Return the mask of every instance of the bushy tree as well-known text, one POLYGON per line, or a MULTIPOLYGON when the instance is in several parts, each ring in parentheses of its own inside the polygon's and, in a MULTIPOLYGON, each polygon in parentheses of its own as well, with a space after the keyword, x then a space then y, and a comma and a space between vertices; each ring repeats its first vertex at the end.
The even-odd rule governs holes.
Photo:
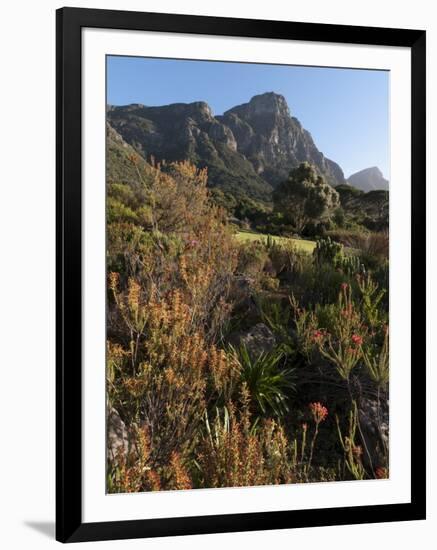
POLYGON ((328 217, 335 209, 339 207, 339 194, 327 183, 323 177, 318 174, 313 166, 305 162, 290 172, 288 179, 280 184, 276 189, 273 195, 274 207, 277 212, 281 213, 286 223, 291 223, 297 232, 301 233, 307 224, 312 221, 324 219, 328 217))
POLYGON ((384 190, 372 190, 365 195, 365 199, 367 203, 373 207, 374 213, 373 218, 378 229, 383 229, 388 227, 389 215, 389 192, 384 190))

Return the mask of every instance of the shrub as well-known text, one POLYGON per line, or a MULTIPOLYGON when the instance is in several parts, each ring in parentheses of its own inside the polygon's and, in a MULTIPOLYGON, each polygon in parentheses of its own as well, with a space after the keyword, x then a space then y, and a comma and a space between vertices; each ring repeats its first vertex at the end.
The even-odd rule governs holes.
POLYGON ((109 276, 110 297, 108 311, 109 336, 107 371, 109 401, 121 414, 131 433, 130 438, 136 450, 135 457, 124 456, 115 464, 110 464, 115 491, 120 489, 122 472, 131 480, 121 483, 137 490, 149 490, 148 482, 136 467, 142 460, 159 481, 161 489, 189 487, 188 477, 184 475, 185 464, 192 456, 207 401, 228 399, 234 391, 234 380, 238 380, 238 365, 213 343, 232 311, 227 299, 231 279, 236 268, 237 250, 221 210, 208 201, 203 173, 184 163, 171 165, 167 174, 163 175, 156 168, 150 188, 158 206, 153 212, 152 229, 147 232, 141 227, 115 220, 109 228, 109 262, 125 269, 121 275, 112 271, 109 276), (171 212, 164 212, 164 206, 171 196, 180 201, 171 212), (146 433, 150 445, 146 454, 140 448, 146 433))
POLYGON ((234 404, 230 403, 221 410, 217 409, 211 421, 206 414, 204 434, 200 442, 197 460, 199 465, 202 486, 211 487, 225 487, 252 486, 269 484, 288 483, 294 481, 292 466, 291 450, 282 427, 272 420, 262 421, 261 426, 252 424, 249 410, 248 397, 246 396, 239 408, 241 412, 239 415, 234 404))
POLYGON ((290 332, 292 316, 291 315, 291 308, 280 303, 272 301, 270 297, 265 297, 264 299, 260 298, 257 303, 262 321, 267 325, 274 334, 277 340, 280 344, 285 353, 289 356, 293 353, 293 340, 290 332))
POLYGON ((305 263, 307 254, 303 251, 299 251, 292 241, 287 239, 278 242, 271 239, 267 241, 267 247, 268 255, 271 261, 274 272, 279 276, 283 274, 290 276, 301 272, 305 263))
MULTIPOLYGON (((360 258, 332 239, 320 240, 313 255, 300 251, 289 241, 268 237, 266 242, 237 243, 220 203, 230 210, 226 197, 217 192, 212 200, 206 185, 206 173, 185 162, 156 166, 144 166, 134 159, 138 181, 127 184, 110 183, 108 187, 108 283, 107 402, 125 425, 127 443, 108 455, 107 482, 108 492, 130 492, 302 482, 367 477, 361 469, 355 432, 360 433, 359 415, 349 416, 350 404, 364 392, 378 398, 378 412, 388 394, 387 261, 375 245, 365 267, 376 265, 365 272, 360 258), (263 321, 274 334, 275 348, 256 357, 250 356, 246 347, 225 348, 225 335, 263 321), (339 416, 339 446, 333 419, 339 416)), ((282 214, 260 211, 256 223, 269 223, 284 231, 282 214)))
POLYGON ((269 353, 261 353, 255 358, 251 357, 246 346, 244 344, 237 349, 231 347, 231 352, 240 366, 240 373, 241 379, 248 389, 252 402, 256 407, 256 411, 260 413, 272 412, 275 416, 280 416, 288 411, 287 399, 288 399, 287 393, 294 389, 293 376, 293 369, 285 367, 283 364, 286 355, 284 350, 280 347, 269 353))
POLYGON ((358 274, 364 274, 366 270, 361 260, 360 256, 354 254, 350 254, 344 256, 341 261, 340 268, 343 272, 350 277, 352 277, 358 274))
POLYGON ((344 232, 340 238, 340 242, 349 247, 360 251, 362 258, 372 265, 369 267, 375 267, 375 261, 381 261, 388 258, 389 244, 389 236, 388 231, 374 232, 354 231, 356 232, 344 232))
POLYGON ((258 279, 260 278, 268 257, 268 255, 265 244, 259 241, 250 242, 241 244, 239 249, 237 270, 239 272, 258 279))
POLYGON ((371 343, 363 348, 363 361, 369 376, 379 389, 386 390, 389 380, 389 336, 388 327, 384 327, 384 337, 382 346, 371 343))
POLYGON ((361 308, 365 319, 367 323, 372 329, 376 329, 380 325, 386 323, 387 319, 387 314, 381 306, 382 301, 386 293, 386 289, 379 289, 378 285, 368 273, 366 276, 357 276, 358 286, 361 297, 361 308))
POLYGON ((331 364, 335 367, 337 372, 342 379, 349 380, 350 374, 361 358, 361 347, 366 330, 362 320, 361 314, 354 303, 350 286, 344 283, 338 295, 337 304, 317 305, 313 313, 302 310, 294 304, 297 332, 300 339, 300 346, 308 358, 315 349, 331 364))
POLYGON ((342 244, 334 241, 329 237, 325 239, 321 239, 317 241, 313 254, 315 262, 319 269, 324 266, 329 265, 347 275, 351 277, 356 275, 365 273, 366 269, 362 262, 362 258, 352 249, 344 249, 342 244))
POLYGON ((356 480, 362 480, 366 476, 366 472, 362 460, 363 449, 360 445, 356 443, 356 436, 358 425, 358 410, 355 400, 352 404, 352 409, 349 414, 348 425, 348 435, 344 436, 341 431, 339 418, 336 416, 337 429, 340 442, 344 455, 344 463, 352 478, 356 480))
POLYGON ((261 279, 261 286, 264 290, 273 292, 278 290, 279 288, 280 280, 275 277, 273 277, 267 274, 264 274, 261 279))
POLYGON ((333 241, 329 237, 326 239, 319 239, 317 242, 313 252, 314 259, 317 264, 320 265, 327 263, 335 267, 340 267, 343 257, 343 246, 337 242, 333 241))

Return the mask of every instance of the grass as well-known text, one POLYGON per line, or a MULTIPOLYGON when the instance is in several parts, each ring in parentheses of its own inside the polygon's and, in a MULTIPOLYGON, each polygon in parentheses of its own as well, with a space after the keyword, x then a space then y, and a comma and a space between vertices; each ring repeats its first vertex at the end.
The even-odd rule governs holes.
MULTIPOLYGON (((309 253, 312 253, 316 245, 315 241, 276 236, 270 236, 274 241, 280 243, 286 241, 292 241, 295 246, 299 249, 309 253)), ((236 234, 236 239, 242 242, 255 241, 266 241, 268 236, 267 234, 258 233, 247 231, 238 231, 236 234)))

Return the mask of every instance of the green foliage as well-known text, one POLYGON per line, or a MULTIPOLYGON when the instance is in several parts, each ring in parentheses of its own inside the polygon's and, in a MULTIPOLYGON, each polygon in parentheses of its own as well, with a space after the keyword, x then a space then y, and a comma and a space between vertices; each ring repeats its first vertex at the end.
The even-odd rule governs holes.
POLYGON ((244 344, 237 349, 231 347, 231 351, 241 367, 240 373, 242 380, 246 385, 249 391, 252 401, 256 404, 258 412, 265 414, 270 411, 277 416, 281 416, 288 411, 287 397, 287 393, 294 389, 293 376, 293 369, 282 366, 286 355, 284 350, 281 346, 268 353, 262 353, 255 357, 251 356, 246 346, 244 344))
POLYGON ((261 279, 261 286, 264 290, 273 292, 279 290, 280 283, 279 279, 273 276, 264 273, 261 279))
POLYGON ((339 206, 339 197, 337 192, 326 182, 322 176, 318 175, 314 167, 307 163, 302 163, 295 169, 290 174, 287 180, 278 185, 273 194, 273 198, 275 210, 283 215, 285 220, 291 222, 295 227, 299 234, 309 222, 313 220, 319 220, 330 216, 333 210, 339 206))
POLYGON ((350 254, 343 257, 340 265, 343 272, 350 277, 352 277, 358 274, 365 274, 365 268, 363 264, 359 255, 354 254, 350 254))
POLYGON ((315 314, 319 328, 314 334, 314 340, 322 356, 332 364, 341 378, 348 381, 354 368, 358 365, 362 355, 361 347, 366 334, 366 328, 362 320, 361 313, 352 299, 352 292, 349 286, 345 285, 339 294, 337 303, 333 306, 316 306, 315 314), (324 326, 319 322, 328 319, 328 324, 324 326))
POLYGON ((319 239, 316 244, 313 254, 315 262, 319 265, 326 264, 330 264, 336 267, 340 266, 342 262, 343 258, 343 246, 335 241, 332 241, 330 237, 326 239, 319 239))
POLYGON ((358 408, 356 402, 352 401, 352 409, 349 414, 348 431, 346 436, 343 436, 340 426, 340 422, 338 416, 336 416, 336 420, 339 439, 344 455, 344 462, 346 467, 353 479, 358 480, 364 479, 366 474, 362 461, 362 447, 356 443, 358 423, 358 408))
POLYGON ((389 380, 389 337, 388 328, 383 329, 384 334, 382 348, 380 345, 370 344, 363 349, 363 360, 370 377, 379 389, 386 390, 389 380))
POLYGON ((370 327, 375 328, 382 323, 386 323, 386 315, 380 306, 382 299, 386 293, 386 289, 379 289, 377 284, 368 273, 367 276, 358 276, 357 280, 358 282, 358 287, 361 294, 362 305, 361 305, 364 317, 369 326, 370 327))
POLYGON ((349 249, 347 254, 342 244, 333 240, 329 236, 325 239, 319 239, 313 252, 314 259, 318 266, 329 265, 343 273, 351 278, 359 274, 364 274, 366 271, 361 258, 358 254, 349 249))
MULTIPOLYGON (((332 217, 333 221, 337 226, 341 228, 345 225, 346 221, 346 216, 345 212, 342 207, 338 207, 334 212, 332 217)), ((338 192, 337 187, 336 190, 338 192)))
POLYGON ((281 344, 284 351, 289 357, 293 352, 293 340, 290 329, 292 322, 292 313, 290 307, 283 307, 280 303, 274 302, 270 299, 259 299, 258 304, 262 321, 267 325, 274 334, 276 338, 281 344))
POLYGON ((370 191, 366 193, 349 185, 340 185, 335 188, 339 195, 341 204, 344 214, 343 223, 337 226, 353 229, 355 227, 361 232, 368 230, 375 231, 387 230, 389 221, 389 192, 381 190, 370 191))

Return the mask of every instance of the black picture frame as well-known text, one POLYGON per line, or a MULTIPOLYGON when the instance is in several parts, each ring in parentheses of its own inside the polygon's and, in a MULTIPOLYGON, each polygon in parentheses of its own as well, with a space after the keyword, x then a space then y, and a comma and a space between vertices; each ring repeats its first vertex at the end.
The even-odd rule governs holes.
POLYGON ((56 539, 62 542, 71 542, 181 535, 399 521, 425 519, 426 502, 425 489, 425 257, 425 59, 426 35, 424 30, 414 30, 255 20, 72 8, 61 8, 56 13, 57 113, 57 321, 56 444, 56 539), (81 76, 82 60, 81 31, 84 27, 245 37, 406 47, 411 49, 412 86, 411 91, 412 118, 411 122, 412 238, 412 311, 411 456, 411 503, 254 513, 90 523, 82 523, 82 432, 81 428, 82 382, 81 368, 82 356, 82 275, 81 102, 81 76))

